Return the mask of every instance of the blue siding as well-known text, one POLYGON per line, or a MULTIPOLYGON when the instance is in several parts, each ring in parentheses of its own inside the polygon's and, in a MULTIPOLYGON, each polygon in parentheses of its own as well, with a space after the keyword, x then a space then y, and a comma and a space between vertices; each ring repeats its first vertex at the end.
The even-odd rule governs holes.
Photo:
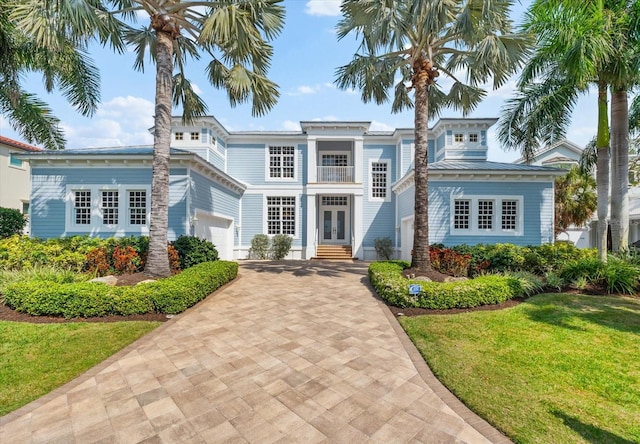
POLYGON ((252 238, 257 234, 265 234, 263 231, 263 203, 264 199, 262 194, 245 194, 242 199, 242 219, 241 224, 242 232, 242 236, 240 240, 242 246, 250 246, 252 238))
POLYGON ((396 169, 394 164, 395 154, 395 145, 365 145, 363 154, 364 166, 363 179, 364 184, 363 215, 363 247, 372 247, 376 238, 387 237, 394 239, 395 233, 395 194, 389 189, 390 198, 389 202, 369 201, 370 177, 370 160, 376 161, 381 160, 389 160, 389 184, 393 183, 396 179, 395 174, 396 169))
POLYGON ((483 146, 487 146, 487 131, 483 130, 481 132, 481 145, 483 146))
POLYGON ((428 140, 428 162, 433 162, 435 157, 435 150, 436 152, 435 146, 435 142, 432 140, 428 140))
POLYGON ((265 144, 230 144, 226 146, 228 150, 227 154, 228 158, 227 163, 227 173, 231 176, 242 181, 255 185, 265 184, 265 152, 266 148, 265 144))
MULTIPOLYGON (((486 159, 486 150, 476 150, 460 149, 455 150, 446 150, 446 158, 450 158, 454 157, 459 158, 476 157, 486 159)), ((438 159, 441 160, 443 159, 438 159)))
POLYGON ((206 177, 196 172, 191 172, 191 199, 192 205, 191 210, 192 214, 198 209, 210 213, 227 216, 237 222, 239 214, 239 205, 240 195, 235 193, 206 177))
POLYGON ((208 161, 216 167, 221 170, 224 171, 225 167, 225 164, 224 159, 219 152, 214 149, 210 147, 209 149, 208 147, 208 161))
POLYGON ((301 144, 297 146, 298 156, 298 162, 297 166, 298 170, 298 183, 304 184, 308 183, 308 144, 301 144))
POLYGON ((446 133, 446 145, 452 145, 453 143, 453 134, 452 130, 447 130, 446 133))

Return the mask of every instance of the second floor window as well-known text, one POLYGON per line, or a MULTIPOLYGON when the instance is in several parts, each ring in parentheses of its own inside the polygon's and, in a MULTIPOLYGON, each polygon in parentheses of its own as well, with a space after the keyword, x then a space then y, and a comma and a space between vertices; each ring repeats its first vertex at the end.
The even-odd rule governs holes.
POLYGON ((478 134, 476 133, 470 133, 469 136, 469 142, 476 143, 478 142, 478 134))
POLYGON ((175 135, 175 140, 182 140, 184 139, 184 135, 183 132, 176 132, 175 135))
POLYGON ((388 162, 373 162, 371 165, 371 197, 374 199, 386 199, 388 195, 388 162))
POLYGON ((454 142, 458 143, 462 143, 464 140, 464 134, 462 133, 458 133, 454 134, 454 142))
POLYGON ((293 179, 295 176, 295 150, 293 146, 269 146, 269 178, 293 179))
POLYGON ((190 135, 191 140, 196 141, 200 139, 200 133, 198 132, 191 132, 190 135))

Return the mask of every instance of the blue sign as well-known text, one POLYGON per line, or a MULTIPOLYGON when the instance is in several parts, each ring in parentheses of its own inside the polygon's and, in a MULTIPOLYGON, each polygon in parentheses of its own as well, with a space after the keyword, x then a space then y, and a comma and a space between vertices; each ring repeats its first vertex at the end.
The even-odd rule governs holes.
POLYGON ((421 290, 421 285, 419 284, 410 284, 409 287, 409 292, 411 295, 415 295, 420 294, 421 290))

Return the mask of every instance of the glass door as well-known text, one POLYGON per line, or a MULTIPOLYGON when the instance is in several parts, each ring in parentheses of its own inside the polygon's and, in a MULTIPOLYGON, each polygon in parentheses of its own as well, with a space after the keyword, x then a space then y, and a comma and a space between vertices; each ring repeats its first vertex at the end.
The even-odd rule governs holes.
POLYGON ((349 211, 348 198, 345 196, 322 196, 321 216, 322 220, 322 243, 348 244, 350 240, 349 211))

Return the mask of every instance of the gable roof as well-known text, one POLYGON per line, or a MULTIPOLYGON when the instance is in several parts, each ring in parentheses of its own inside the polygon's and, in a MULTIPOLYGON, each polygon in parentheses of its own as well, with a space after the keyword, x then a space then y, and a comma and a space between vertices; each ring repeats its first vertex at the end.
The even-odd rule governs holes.
POLYGON ((0 136, 0 144, 6 145, 15 148, 25 151, 33 152, 37 152, 44 151, 43 149, 21 142, 2 136, 0 136))
MULTIPOLYGON (((538 158, 543 155, 561 146, 563 146, 567 148, 575 153, 579 156, 581 156, 584 149, 578 145, 566 139, 561 140, 547 146, 541 148, 535 152, 533 158, 538 158)), ((522 156, 513 163, 518 163, 522 164, 527 162, 522 156)))

